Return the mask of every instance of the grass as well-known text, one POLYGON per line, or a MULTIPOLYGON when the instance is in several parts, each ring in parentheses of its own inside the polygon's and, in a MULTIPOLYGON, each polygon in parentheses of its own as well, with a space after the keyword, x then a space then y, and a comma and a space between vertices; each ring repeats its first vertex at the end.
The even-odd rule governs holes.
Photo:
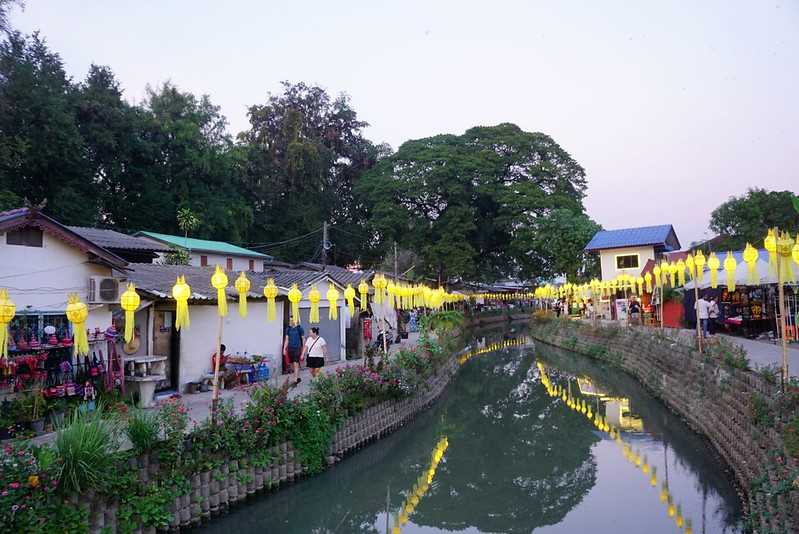
POLYGON ((103 411, 99 409, 95 411, 83 413, 76 411, 70 416, 67 426, 58 431, 55 443, 56 452, 61 461, 59 472, 59 487, 65 494, 81 494, 90 489, 102 489, 108 480, 115 472, 118 453, 118 425, 116 419, 103 417, 103 411))
POLYGON ((130 410, 128 417, 128 424, 125 431, 134 448, 138 453, 142 453, 152 449, 159 439, 159 432, 160 428, 158 419, 155 414, 140 409, 130 410))

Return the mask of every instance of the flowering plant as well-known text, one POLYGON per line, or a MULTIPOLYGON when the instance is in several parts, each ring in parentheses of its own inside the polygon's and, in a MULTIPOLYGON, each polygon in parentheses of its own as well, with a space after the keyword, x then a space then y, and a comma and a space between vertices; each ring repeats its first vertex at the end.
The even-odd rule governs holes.
POLYGON ((11 532, 19 532, 30 531, 32 526, 42 522, 41 513, 49 495, 57 489, 58 483, 54 470, 44 468, 41 464, 51 462, 40 462, 36 455, 37 450, 25 445, 8 444, 4 446, 3 456, 0 460, 0 523, 11 532))

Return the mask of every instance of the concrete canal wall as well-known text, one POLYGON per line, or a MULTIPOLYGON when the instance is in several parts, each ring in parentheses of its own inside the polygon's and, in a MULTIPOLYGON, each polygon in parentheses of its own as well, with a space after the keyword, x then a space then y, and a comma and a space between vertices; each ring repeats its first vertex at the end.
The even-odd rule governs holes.
POLYGON ((698 432, 706 437, 730 467, 740 489, 752 531, 763 533, 799 532, 799 463, 785 450, 778 414, 775 423, 769 426, 756 424, 753 415, 758 410, 779 414, 780 388, 757 372, 737 368, 717 352, 703 355, 684 339, 670 337, 667 333, 643 327, 595 327, 588 323, 554 319, 534 320, 530 333, 534 339, 607 362, 622 369, 632 375, 698 432))

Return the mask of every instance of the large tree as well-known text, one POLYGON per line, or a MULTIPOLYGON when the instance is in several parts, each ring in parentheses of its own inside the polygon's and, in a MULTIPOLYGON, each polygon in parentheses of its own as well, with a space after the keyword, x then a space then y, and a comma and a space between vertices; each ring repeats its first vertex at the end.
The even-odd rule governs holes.
POLYGON ((395 154, 379 162, 364 178, 357 190, 369 207, 370 227, 377 250, 384 250, 393 239, 422 256, 422 273, 443 280, 455 277, 494 279, 501 276, 544 278, 559 274, 579 275, 584 273, 582 249, 598 227, 585 214, 582 200, 586 189, 585 173, 578 163, 550 137, 544 134, 526 132, 512 124, 473 128, 461 135, 443 135, 405 142, 395 154))
POLYGON ((751 243, 755 246, 761 247, 768 229, 776 226, 795 235, 799 230, 799 217, 794 207, 797 197, 792 191, 768 191, 764 189, 753 188, 748 190, 746 194, 739 197, 732 197, 718 207, 712 212, 709 226, 711 230, 726 238, 718 247, 738 250, 744 248, 747 242, 751 243))

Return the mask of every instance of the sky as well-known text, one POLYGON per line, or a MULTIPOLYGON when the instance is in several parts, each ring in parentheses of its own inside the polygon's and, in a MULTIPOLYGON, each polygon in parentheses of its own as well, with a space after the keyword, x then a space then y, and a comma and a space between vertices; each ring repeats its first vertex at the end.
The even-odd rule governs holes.
POLYGON ((210 96, 228 118, 233 134, 247 128, 246 106, 264 102, 270 92, 279 92, 281 80, 321 85, 332 94, 347 92, 360 119, 370 122, 366 137, 398 147, 403 141, 444 133, 459 134, 473 126, 513 122, 525 130, 549 134, 585 168, 588 184, 586 207, 590 216, 607 229, 672 223, 683 245, 712 236, 707 226, 713 208, 752 187, 799 191, 799 0, 702 1, 464 1, 266 1, 144 0, 27 0, 25 10, 12 10, 11 25, 26 33, 39 30, 75 80, 83 79, 92 63, 112 66, 130 102, 142 100, 146 86, 171 81, 183 90, 210 96))

